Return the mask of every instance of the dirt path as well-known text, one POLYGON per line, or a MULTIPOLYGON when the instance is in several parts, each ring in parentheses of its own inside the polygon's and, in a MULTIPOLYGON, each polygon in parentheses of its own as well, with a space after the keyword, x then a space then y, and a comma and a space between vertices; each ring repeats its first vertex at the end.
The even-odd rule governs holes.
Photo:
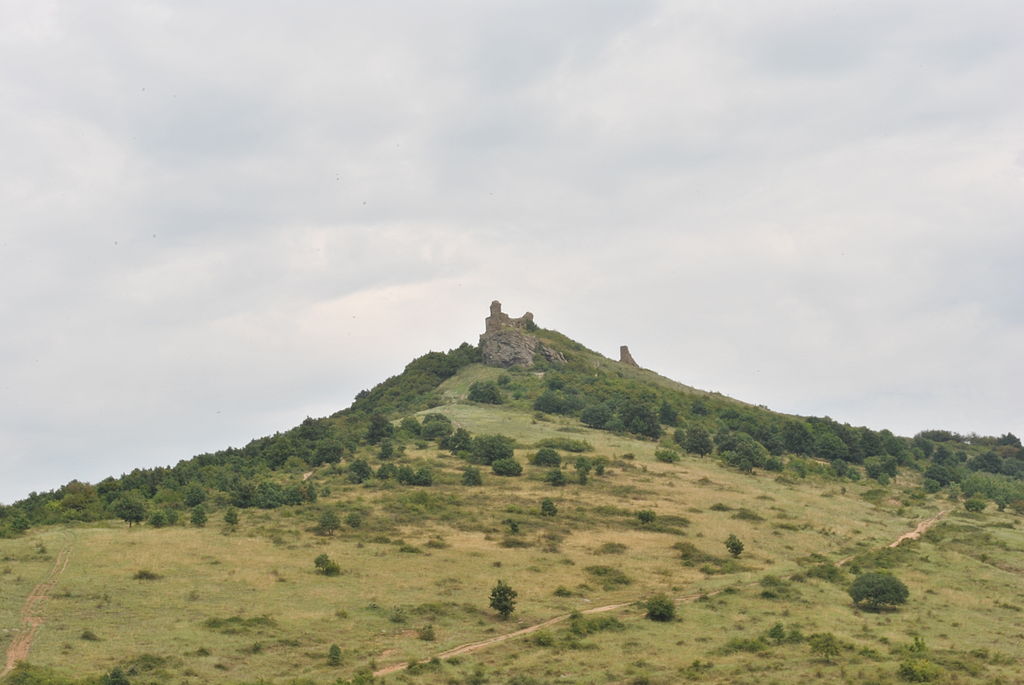
POLYGON ((305 481, 309 479, 314 473, 314 471, 311 471, 304 473, 302 477, 302 481, 305 481))
POLYGON ((22 626, 7 649, 5 666, 0 675, 1 679, 12 671, 18 662, 26 659, 37 631, 43 623, 43 619, 40 614, 40 606, 47 597, 68 565, 70 557, 71 547, 69 539, 58 554, 54 564, 44 580, 35 587, 26 599, 20 614, 22 626))
POLYGON ((887 546, 893 548, 898 547, 904 540, 916 540, 924 533, 949 513, 949 510, 943 510, 934 516, 919 523, 917 527, 912 531, 905 533, 887 546))
MULTIPOLYGON (((569 619, 570 614, 563 614, 534 625, 515 631, 480 641, 464 644, 421 660, 417 663, 425 663, 435 658, 442 660, 480 650, 492 645, 536 632, 569 619)), ((943 510, 934 516, 918 524, 914 530, 905 533, 887 546, 894 547, 909 539, 918 539, 921 535, 945 516, 950 510, 943 510)), ((618 610, 635 604, 637 602, 626 602, 597 607, 581 611, 581 614, 594 614, 618 610)), ((375 678, 405 670, 410 665, 407 661, 385 667, 374 672, 375 678)), ((722 590, 688 595, 674 599, 675 603, 685 603, 692 602, 704 597, 710 597, 720 594, 722 590)), ((847 563, 855 557, 851 556, 836 562, 837 567, 847 563)))

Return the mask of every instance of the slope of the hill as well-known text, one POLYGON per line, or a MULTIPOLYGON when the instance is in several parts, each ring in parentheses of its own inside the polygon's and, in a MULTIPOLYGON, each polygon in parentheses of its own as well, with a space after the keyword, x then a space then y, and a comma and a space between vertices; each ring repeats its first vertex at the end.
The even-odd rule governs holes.
POLYGON ((0 539, 0 634, 12 671, 5 682, 371 682, 375 671, 390 682, 734 682, 875 681, 1019 682, 1021 639, 1021 450, 1016 437, 981 438, 934 431, 908 439, 823 419, 788 416, 689 387, 604 358, 553 331, 535 332, 567 362, 513 370, 483 366, 473 346, 423 356, 331 418, 307 420, 291 431, 160 469, 141 470, 93 485, 73 483, 0 512, 9 539, 0 539), (852 604, 846 589, 859 574, 890 571, 910 588, 907 603, 875 612, 852 604), (517 592, 515 611, 504 621, 488 604, 499 579, 517 592), (645 601, 660 595, 677 603, 674 621, 647 621, 645 601), (552 621, 547 627, 434 662, 430 657, 552 621), (938 514, 942 519, 920 539, 891 548, 887 545, 938 514), (738 555, 724 545, 731 535, 743 543, 738 555))

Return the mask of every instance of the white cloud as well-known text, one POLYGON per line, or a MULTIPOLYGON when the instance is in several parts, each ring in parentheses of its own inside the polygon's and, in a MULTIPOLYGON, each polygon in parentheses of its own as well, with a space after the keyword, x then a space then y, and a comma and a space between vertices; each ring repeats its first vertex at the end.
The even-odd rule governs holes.
POLYGON ((77 477, 95 479, 139 465, 165 463, 294 425, 307 414, 329 414, 421 353, 475 340, 491 298, 611 355, 625 342, 641 363, 687 383, 788 410, 911 432, 927 427, 1022 434, 1013 394, 1022 381, 1022 311, 1024 96, 1016 84, 1024 64, 1019 3, 821 3, 794 0, 740 8, 702 3, 451 3, 393 6, 308 2, 283 11, 272 3, 3 4, 0 10, 0 297, 0 501, 77 477))

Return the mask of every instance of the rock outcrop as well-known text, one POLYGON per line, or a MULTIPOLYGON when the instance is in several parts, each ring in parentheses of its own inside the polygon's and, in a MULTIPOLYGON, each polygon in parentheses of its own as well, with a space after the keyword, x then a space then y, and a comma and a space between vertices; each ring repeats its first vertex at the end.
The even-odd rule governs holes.
POLYGON ((544 344, 529 331, 536 329, 531 312, 519 318, 512 318, 501 311, 501 302, 493 301, 490 306, 490 314, 485 321, 485 331, 480 337, 481 356, 484 364, 506 368, 514 366, 528 367, 534 364, 537 356, 551 362, 566 362, 564 355, 544 344))
POLYGON ((630 353, 627 345, 621 345, 620 348, 620 363, 628 365, 639 368, 639 366, 633 358, 630 353))

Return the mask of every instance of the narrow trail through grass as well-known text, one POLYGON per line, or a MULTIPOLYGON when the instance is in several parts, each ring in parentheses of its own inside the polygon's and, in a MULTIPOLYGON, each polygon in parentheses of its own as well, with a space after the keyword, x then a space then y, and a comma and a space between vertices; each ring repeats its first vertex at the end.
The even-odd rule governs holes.
MULTIPOLYGON (((533 633, 568 620, 572 614, 563 614, 515 631, 476 642, 468 643, 452 648, 416 662, 403 662, 390 665, 373 672, 375 678, 406 670, 412 663, 427 663, 434 659, 443 660, 477 651, 498 643, 533 633)), ((949 513, 949 510, 942 510, 935 515, 919 523, 914 529, 903 534, 886 547, 896 547, 906 540, 915 540, 949 513)), ((587 609, 579 612, 585 615, 615 611, 637 604, 638 600, 587 609)), ((702 598, 710 597, 720 594, 722 590, 688 595, 674 599, 676 604, 692 602, 702 598)), ((837 561, 835 566, 843 566, 855 557, 851 556, 837 561)), ((756 581, 747 585, 757 585, 756 581)))
POLYGON ((7 651, 4 669, 0 673, 1 679, 13 670, 17 663, 27 658, 34 639, 43 621, 40 610, 41 605, 50 593, 69 563, 71 551, 72 536, 68 535, 64 545, 58 554, 54 564, 43 581, 36 585, 24 602, 20 614, 22 626, 15 635, 7 651))

